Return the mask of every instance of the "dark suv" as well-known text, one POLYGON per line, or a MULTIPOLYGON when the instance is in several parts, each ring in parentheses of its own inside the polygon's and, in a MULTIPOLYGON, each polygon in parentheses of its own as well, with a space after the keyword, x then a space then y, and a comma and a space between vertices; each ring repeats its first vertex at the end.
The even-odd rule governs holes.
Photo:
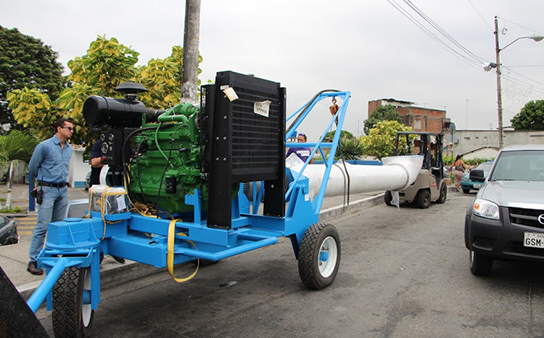
POLYGON ((470 180, 484 182, 478 193, 467 209, 465 221, 465 245, 470 251, 470 268, 472 273, 476 275, 486 275, 490 273, 492 268, 494 259, 536 261, 544 261, 544 145, 526 145, 522 146, 509 146, 501 149, 486 180, 482 170, 472 170, 470 174, 470 180))

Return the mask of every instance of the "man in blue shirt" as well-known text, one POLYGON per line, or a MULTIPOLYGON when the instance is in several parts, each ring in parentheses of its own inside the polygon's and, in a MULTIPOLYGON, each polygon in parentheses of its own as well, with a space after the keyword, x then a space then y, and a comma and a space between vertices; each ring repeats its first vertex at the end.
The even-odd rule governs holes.
MULTIPOLYGON (((293 153, 295 153, 304 163, 307 160, 311 153, 311 149, 308 147, 290 147, 286 155, 286 158, 293 153)), ((305 134, 303 133, 299 133, 297 137, 297 142, 300 143, 305 143, 307 142, 307 138, 305 134)), ((313 163, 313 159, 311 159, 309 163, 311 164, 313 163)))
POLYGON ((32 274, 37 275, 43 275, 43 270, 37 267, 37 258, 43 247, 48 225, 51 222, 60 221, 65 218, 68 202, 67 189, 68 167, 72 152, 72 148, 67 141, 72 136, 73 130, 73 122, 69 119, 61 118, 55 124, 56 132, 54 136, 40 143, 35 149, 29 164, 29 173, 38 181, 37 194, 38 205, 37 222, 32 235, 29 252, 30 259, 27 270, 32 274))

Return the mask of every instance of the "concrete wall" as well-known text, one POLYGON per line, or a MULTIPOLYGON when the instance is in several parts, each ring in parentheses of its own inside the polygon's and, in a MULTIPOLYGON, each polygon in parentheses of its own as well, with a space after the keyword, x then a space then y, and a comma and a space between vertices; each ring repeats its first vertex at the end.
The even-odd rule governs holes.
MULTIPOLYGON (((446 144, 452 141, 453 145, 453 156, 460 154, 468 154, 463 156, 469 158, 480 157, 478 158, 490 157, 498 152, 499 148, 499 134, 497 130, 456 130, 453 136, 453 142, 451 135, 446 136, 446 144)), ((509 145, 526 144, 544 144, 544 131, 524 131, 504 130, 503 139, 505 146, 509 145)))

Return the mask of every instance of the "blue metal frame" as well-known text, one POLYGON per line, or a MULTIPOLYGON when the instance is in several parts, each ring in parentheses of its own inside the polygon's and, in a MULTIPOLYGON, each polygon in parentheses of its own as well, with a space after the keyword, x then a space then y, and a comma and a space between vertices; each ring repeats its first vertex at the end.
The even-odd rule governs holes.
MULTIPOLYGON (((321 94, 307 104, 303 114, 287 133, 286 140, 296 133, 296 129, 318 101, 328 98, 341 98, 343 102, 318 141, 306 144, 313 148, 310 158, 319 150, 327 167, 319 193, 312 202, 309 197, 309 179, 302 175, 310 160, 305 163, 300 173, 290 171, 292 180, 286 193, 287 208, 285 217, 274 217, 258 215, 263 188, 258 192, 254 183, 253 203, 249 202, 241 188, 233 203, 232 229, 209 228, 201 217, 201 192, 197 189, 190 195, 186 195, 186 203, 194 206, 193 222, 175 222, 174 264, 200 259, 216 261, 277 243, 279 237, 290 237, 296 257, 305 232, 313 224, 317 222, 331 168, 339 142, 340 134, 350 96, 350 92, 332 92, 321 94), (323 142, 326 133, 337 120, 337 130, 332 142, 323 142), (331 148, 329 155, 325 156, 322 148, 331 148)), ((87 293, 84 298, 86 302, 90 302, 92 309, 96 309, 100 299, 99 251, 161 268, 167 267, 168 237, 171 220, 148 217, 133 213, 128 213, 104 216, 106 223, 100 213, 91 212, 91 217, 83 219, 68 219, 62 222, 51 223, 45 249, 41 253, 38 259, 38 266, 46 268, 47 276, 28 302, 31 309, 35 312, 44 299, 47 299, 48 310, 51 310, 53 286, 66 267, 90 268, 91 276, 90 298, 87 293)), ((287 119, 288 121, 301 112, 302 108, 287 119)), ((286 146, 297 146, 294 142, 286 146)))

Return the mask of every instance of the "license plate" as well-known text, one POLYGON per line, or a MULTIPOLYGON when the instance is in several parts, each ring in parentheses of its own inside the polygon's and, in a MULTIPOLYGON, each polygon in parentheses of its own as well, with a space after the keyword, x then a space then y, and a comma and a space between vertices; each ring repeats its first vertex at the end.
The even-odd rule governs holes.
POLYGON ((540 248, 544 248, 544 233, 537 233, 525 232, 524 237, 524 246, 527 247, 540 248))
POLYGON ((480 183, 474 183, 473 186, 473 188, 479 188, 483 185, 480 183))

